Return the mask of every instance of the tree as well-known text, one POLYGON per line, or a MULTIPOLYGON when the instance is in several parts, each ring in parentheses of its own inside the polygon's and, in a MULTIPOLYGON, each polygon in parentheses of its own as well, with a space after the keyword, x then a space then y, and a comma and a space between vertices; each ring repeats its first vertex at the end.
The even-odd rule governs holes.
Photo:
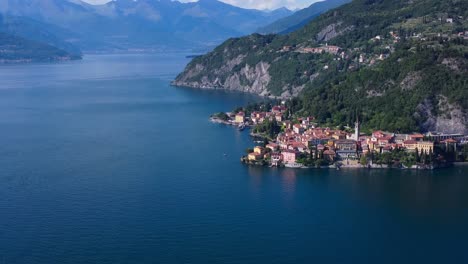
POLYGON ((330 164, 326 161, 322 159, 317 159, 315 162, 316 167, 320 167, 325 166, 330 164))
POLYGON ((363 166, 367 166, 368 163, 367 158, 365 155, 362 155, 360 159, 360 164, 363 166))
POLYGON ((421 162, 420 155, 418 148, 416 148, 415 151, 415 156, 416 162, 419 162, 417 163, 421 162))

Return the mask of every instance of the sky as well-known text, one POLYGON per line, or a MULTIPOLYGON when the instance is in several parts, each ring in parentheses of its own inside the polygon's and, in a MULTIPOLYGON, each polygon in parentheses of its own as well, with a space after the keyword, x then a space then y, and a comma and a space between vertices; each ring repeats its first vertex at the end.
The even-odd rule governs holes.
MULTIPOLYGON (((220 0, 233 5, 238 6, 245 8, 264 9, 275 9, 281 7, 286 7, 290 9, 294 9, 307 7, 314 2, 318 2, 320 0, 220 0)), ((92 4, 100 4, 105 3, 110 1, 108 0, 82 0, 92 4)), ((194 0, 179 0, 182 2, 194 2, 194 0)))

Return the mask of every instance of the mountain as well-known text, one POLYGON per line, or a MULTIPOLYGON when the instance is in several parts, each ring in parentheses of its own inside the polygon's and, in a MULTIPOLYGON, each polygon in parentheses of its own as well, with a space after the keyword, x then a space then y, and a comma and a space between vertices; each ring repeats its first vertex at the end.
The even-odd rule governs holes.
POLYGON ((50 45, 58 48, 78 57, 82 55, 80 49, 71 42, 66 40, 71 40, 77 36, 74 33, 53 25, 40 22, 26 17, 4 16, 0 15, 0 31, 15 36, 50 45))
POLYGON ((345 125, 354 122, 355 113, 359 112, 365 128, 395 131, 436 130, 444 132, 468 133, 468 5, 466 0, 355 0, 350 3, 323 14, 302 28, 286 35, 264 35, 254 34, 246 37, 229 39, 206 55, 195 58, 175 80, 174 85, 202 88, 211 88, 235 90, 282 98, 295 98, 296 110, 305 115, 314 115, 320 123, 332 125, 345 125))
POLYGON ((16 36, 0 32, 0 64, 5 63, 15 63, 38 62, 67 61, 81 58, 77 55, 73 55, 63 50, 57 48, 50 45, 29 40, 16 36))
POLYGON ((304 26, 312 20, 321 14, 329 10, 340 6, 346 3, 352 2, 350 0, 325 0, 325 1, 314 3, 308 7, 298 11, 291 15, 278 20, 264 27, 259 28, 257 32, 261 34, 277 34, 275 33, 286 34, 292 32, 304 26))
POLYGON ((78 0, 1 0, 0 5, 0 13, 16 17, 26 17, 47 24, 51 24, 73 33, 73 44, 86 51, 99 51, 139 49, 145 50, 162 49, 190 49, 196 47, 204 47, 218 44, 229 37, 240 36, 254 32, 259 26, 266 25, 293 12, 285 9, 270 11, 264 11, 245 9, 226 4, 215 0, 202 0, 191 3, 185 3, 169 0, 115 0, 103 5, 91 5, 78 0))

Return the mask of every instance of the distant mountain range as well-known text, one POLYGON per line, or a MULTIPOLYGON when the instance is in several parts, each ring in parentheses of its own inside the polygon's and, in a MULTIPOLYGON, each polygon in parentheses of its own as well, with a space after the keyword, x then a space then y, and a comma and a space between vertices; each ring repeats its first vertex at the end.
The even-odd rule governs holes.
POLYGON ((41 22, 27 17, 3 16, 0 13, 0 32, 14 36, 53 46, 68 52, 76 56, 81 56, 81 52, 79 48, 75 46, 67 40, 77 36, 71 32, 54 25, 41 22))
POLYGON ((290 15, 294 12, 284 8, 271 11, 264 11, 245 9, 226 4, 216 0, 201 0, 197 2, 189 3, 167 0, 115 0, 103 5, 91 5, 79 0, 1 0, 0 5, 0 12, 4 18, 0 31, 53 45, 71 53, 79 53, 79 49, 88 52, 129 51, 135 50, 148 51, 175 49, 201 49, 218 44, 227 38, 245 35, 253 32, 259 27, 269 24, 279 19, 290 15))
POLYGON ((278 20, 264 27, 259 28, 256 32, 263 34, 286 34, 294 31, 306 25, 312 20, 321 14, 326 12, 331 9, 335 8, 347 3, 351 2, 351 0, 325 0, 323 1, 314 3, 308 7, 298 11, 291 15, 278 20))

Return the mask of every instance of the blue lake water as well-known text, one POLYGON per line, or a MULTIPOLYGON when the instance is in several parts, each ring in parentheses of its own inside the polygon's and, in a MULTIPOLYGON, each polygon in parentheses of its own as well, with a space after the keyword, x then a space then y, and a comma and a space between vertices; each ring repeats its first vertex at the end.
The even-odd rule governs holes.
POLYGON ((211 113, 230 109, 259 99, 248 95, 169 87, 169 81, 188 63, 183 54, 159 55, 112 55, 86 56, 83 61, 55 64, 0 66, 0 264, 21 263, 272 263, 468 263, 468 165, 439 171, 361 170, 307 170, 256 168, 240 165, 239 158, 247 147, 253 144, 247 132, 210 123, 207 118, 211 113))

